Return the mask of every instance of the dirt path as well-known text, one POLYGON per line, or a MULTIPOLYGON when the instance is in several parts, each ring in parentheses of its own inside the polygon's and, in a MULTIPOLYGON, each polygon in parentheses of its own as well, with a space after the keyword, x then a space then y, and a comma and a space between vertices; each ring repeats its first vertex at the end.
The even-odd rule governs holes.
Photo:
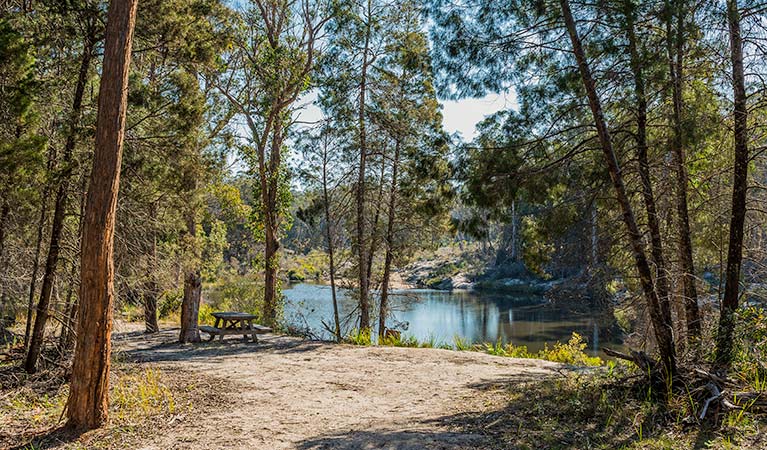
POLYGON ((184 418, 168 433, 148 439, 142 449, 201 449, 224 448, 298 449, 452 449, 486 447, 483 436, 459 433, 451 422, 462 413, 483 409, 485 387, 544 377, 558 366, 544 361, 501 358, 475 352, 459 352, 446 350, 384 347, 362 347, 318 343, 271 335, 262 336, 260 344, 245 343, 232 335, 226 341, 183 346, 173 343, 177 332, 167 331, 149 339, 137 333, 118 335, 116 347, 130 360, 151 362, 171 371, 176 368, 227 379, 235 388, 221 400, 220 407, 184 418))

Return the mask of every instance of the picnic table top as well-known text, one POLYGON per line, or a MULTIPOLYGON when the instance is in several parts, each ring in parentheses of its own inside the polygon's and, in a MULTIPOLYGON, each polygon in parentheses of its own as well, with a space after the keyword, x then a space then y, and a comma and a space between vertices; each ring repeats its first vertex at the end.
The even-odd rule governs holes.
POLYGON ((211 315, 219 319, 226 320, 253 320, 257 318, 255 315, 247 313, 241 312, 224 311, 220 312, 213 312, 211 315))

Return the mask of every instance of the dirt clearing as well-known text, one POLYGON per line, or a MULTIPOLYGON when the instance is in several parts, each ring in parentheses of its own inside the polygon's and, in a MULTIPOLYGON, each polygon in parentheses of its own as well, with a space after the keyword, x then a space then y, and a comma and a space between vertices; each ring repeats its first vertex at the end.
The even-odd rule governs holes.
POLYGON ((540 360, 501 358, 480 353, 418 348, 366 347, 320 343, 273 335, 263 335, 259 344, 247 343, 237 337, 230 337, 223 342, 182 345, 174 343, 177 331, 169 330, 149 338, 138 333, 115 335, 116 348, 126 360, 151 363, 172 374, 175 367, 188 377, 197 373, 227 380, 230 391, 216 393, 216 407, 185 415, 166 433, 149 437, 140 449, 201 449, 224 448, 305 449, 445 449, 478 448, 490 445, 481 434, 462 433, 451 423, 459 414, 490 407, 491 395, 485 395, 488 387, 539 379, 551 374, 560 365, 540 360))

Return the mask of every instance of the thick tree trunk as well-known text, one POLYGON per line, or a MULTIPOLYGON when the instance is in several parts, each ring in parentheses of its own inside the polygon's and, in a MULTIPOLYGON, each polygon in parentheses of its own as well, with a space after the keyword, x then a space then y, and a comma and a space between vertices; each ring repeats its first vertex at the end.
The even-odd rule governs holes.
POLYGON ((623 220, 627 229, 634 259, 637 267, 643 292, 646 298, 662 363, 668 377, 673 377, 676 373, 676 356, 670 315, 665 314, 655 290, 652 273, 643 248, 641 234, 638 229, 613 146, 612 139, 606 123, 595 85, 570 8, 569 0, 559 0, 565 24, 571 40, 573 50, 581 77, 588 99, 607 167, 623 214, 623 220))
POLYGON ((381 286, 381 293, 379 311, 379 325, 378 330, 379 340, 383 340, 385 333, 388 308, 389 284, 393 259, 394 239, 394 227, 396 216, 396 204, 399 160, 400 154, 400 141, 395 142, 395 151, 392 163, 392 175, 389 195, 388 216, 386 235, 385 237, 386 247, 384 266, 383 279, 381 286))
POLYGON ((371 1, 368 0, 367 9, 368 14, 360 80, 360 90, 358 114, 359 141, 360 151, 357 186, 356 191, 356 238, 359 290, 360 330, 364 331, 370 328, 369 298, 369 278, 365 238, 365 187, 367 150, 366 133, 366 100, 368 56, 371 32, 371 1))
POLYGON ((114 283, 113 240, 125 125, 131 47, 136 15, 137 0, 112 0, 109 6, 105 36, 104 59, 99 95, 95 140, 95 149, 83 231, 83 244, 81 266, 80 308, 69 396, 66 408, 69 426, 78 429, 90 429, 102 426, 108 418, 108 388, 111 352, 112 311, 114 300, 114 283))
POLYGON ((686 167, 686 160, 684 148, 684 132, 682 120, 683 108, 683 68, 684 46, 684 12, 685 6, 682 1, 676 0, 673 9, 669 1, 666 2, 667 12, 667 30, 669 70, 672 81, 673 125, 673 138, 671 144, 673 157, 672 161, 676 176, 676 205, 678 220, 680 266, 682 270, 683 300, 685 311, 688 339, 692 344, 699 340, 701 331, 692 248, 687 197, 688 177, 686 167), (671 25, 675 11, 677 20, 675 38, 671 35, 671 25))
MULTIPOLYGON (((184 282, 184 293, 181 311, 179 341, 181 343, 200 342, 201 340, 198 326, 199 306, 200 308, 202 283, 200 271, 196 269, 189 269, 185 275, 184 282)), ((191 236, 193 242, 196 235, 196 222, 194 217, 194 213, 190 211, 187 218, 187 233, 191 236)))
POLYGON ((732 336, 734 325, 734 315, 739 305, 739 291, 748 183, 747 179, 749 158, 747 128, 747 99, 745 87, 743 57, 743 46, 740 25, 740 17, 737 0, 727 0, 727 15, 729 28, 733 82, 734 106, 734 131, 735 153, 731 217, 724 298, 722 302, 717 340, 716 360, 718 365, 728 367, 733 358, 732 336))
POLYGON ((37 368, 37 362, 42 348, 49 311, 51 297, 59 256, 67 204, 67 198, 72 166, 73 153, 75 148, 85 86, 87 82, 94 42, 94 37, 89 33, 84 42, 83 52, 70 115, 68 132, 62 156, 62 172, 58 181, 49 246, 43 277, 40 296, 36 310, 34 326, 25 363, 25 368, 28 373, 34 373, 37 368))
POLYGON ((627 41, 629 45, 630 63, 634 78, 634 91, 637 103, 637 131, 636 135, 637 149, 637 157, 639 164, 639 172, 642 185, 642 192, 647 218, 651 241, 651 259, 655 266, 656 288, 662 311, 664 316, 671 317, 671 307, 667 273, 659 220, 652 183, 648 158, 647 125, 647 102, 644 83, 643 64, 640 58, 635 30, 635 7, 633 1, 627 0, 625 5, 627 41))
POLYGON ((182 304, 181 319, 181 328, 179 338, 179 343, 193 343, 201 341, 198 324, 199 308, 201 300, 202 282, 200 272, 195 270, 191 270, 186 273, 184 281, 184 298, 182 304))

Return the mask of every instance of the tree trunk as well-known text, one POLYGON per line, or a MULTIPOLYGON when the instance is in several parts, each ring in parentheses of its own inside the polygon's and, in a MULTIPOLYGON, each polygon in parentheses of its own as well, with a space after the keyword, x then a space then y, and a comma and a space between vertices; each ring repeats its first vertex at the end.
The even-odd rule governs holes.
POLYGON ((179 339, 179 343, 193 343, 201 341, 198 325, 199 308, 201 299, 202 282, 200 272, 195 270, 191 270, 186 273, 184 284, 184 298, 182 304, 181 319, 181 329, 179 339))
POLYGON ((379 312, 379 327, 378 332, 379 338, 379 342, 384 338, 386 326, 386 320, 388 312, 388 299, 391 268, 393 259, 394 237, 394 228, 396 213, 396 203, 398 176, 398 170, 400 151, 400 142, 398 138, 395 144, 395 151, 392 163, 392 173, 388 211, 388 217, 386 235, 385 239, 386 243, 386 248, 384 266, 383 279, 381 287, 381 292, 379 312))
MULTIPOLYGON (((262 319, 267 326, 274 327, 277 321, 277 311, 278 293, 277 278, 279 262, 278 257, 278 252, 280 248, 279 235, 280 222, 279 211, 280 207, 279 202, 281 156, 281 150, 283 143, 283 120, 277 120, 272 132, 271 150, 269 156, 269 173, 261 173, 262 180, 267 180, 266 189, 262 189, 262 200, 264 211, 265 246, 264 250, 265 260, 265 283, 263 315, 262 319)), ((282 111, 274 111, 275 117, 281 117, 282 111)))
POLYGON ((676 175, 676 204, 678 220, 680 266, 682 270, 683 300, 685 311, 688 339, 692 343, 699 341, 701 331, 698 305, 694 264, 693 260, 687 196, 688 177, 686 167, 686 159, 684 149, 684 133, 682 121, 683 105, 683 68, 684 46, 684 6, 680 0, 676 0, 673 9, 669 1, 666 2, 667 12, 667 30, 669 69, 672 81, 673 125, 673 139, 671 143, 673 157, 672 162, 676 175), (675 10, 677 19, 676 36, 672 43, 671 25, 675 10))
POLYGON ((667 274, 659 220, 652 183, 648 158, 647 127, 647 104, 642 66, 642 62, 639 55, 637 40, 635 32, 635 6, 632 0, 626 0, 625 7, 627 40, 629 45, 630 63, 634 78, 634 91, 637 103, 637 131, 636 135, 637 149, 637 157, 639 164, 639 172, 642 185, 642 192, 647 218, 651 241, 651 259, 655 266, 656 285, 657 293, 664 316, 671 317, 671 308, 667 274))
MULTIPOLYGON (((184 283, 184 293, 181 310, 179 343, 192 343, 201 341, 198 325, 202 283, 200 271, 196 269, 191 269, 185 274, 184 283)), ((187 231, 193 242, 196 235, 196 223, 193 211, 189 211, 187 218, 187 231)))
POLYGON ((67 205, 67 197, 72 167, 73 154, 77 140, 77 135, 82 108, 83 97, 88 75, 94 42, 94 38, 90 31, 85 38, 82 57, 69 122, 69 127, 62 156, 62 172, 58 181, 49 246, 43 277, 40 296, 36 310, 34 326, 25 363, 25 368, 28 373, 34 373, 37 368, 37 362, 42 348, 49 311, 52 290, 57 268, 67 205))
POLYGON ((111 352, 112 311, 114 299, 114 282, 113 240, 126 114, 128 79, 131 54, 131 47, 136 15, 137 0, 112 0, 109 5, 105 35, 104 58, 99 95, 95 139, 95 149, 84 223, 81 268, 80 302, 75 352, 73 362, 69 396, 66 407, 69 426, 78 429, 90 429, 102 426, 108 419, 108 388, 111 352))
POLYGON ((0 280, 0 332, 4 327, 4 320, 6 316, 6 291, 5 287, 6 283, 5 277, 5 273, 7 269, 7 265, 4 259, 5 253, 6 226, 8 218, 10 214, 10 206, 4 196, 0 208, 0 270, 2 270, 0 280))
MULTIPOLYGON (((155 227, 152 225, 151 235, 150 251, 146 285, 144 291, 144 305, 145 333, 155 333, 159 332, 159 327, 157 319, 157 302, 159 293, 158 284, 156 280, 157 262, 157 239, 155 227)), ((152 205, 152 215, 156 217, 156 205, 152 205)))
POLYGON ((262 320, 269 326, 274 326, 277 318, 277 262, 277 254, 280 245, 276 235, 273 223, 273 217, 269 213, 270 218, 265 229, 265 281, 264 310, 262 320))
MULTIPOLYGON (((42 193, 40 212, 40 216, 37 224, 36 245, 32 265, 28 298, 24 340, 25 349, 28 349, 31 335, 34 315, 34 299, 36 291, 36 286, 39 269, 40 259, 44 236, 44 229, 47 221, 48 205, 48 197, 50 196, 51 184, 47 182, 42 193)), ((55 156, 55 148, 52 144, 49 148, 47 168, 48 174, 53 171, 55 156)))
POLYGON ((332 221, 330 211, 330 198, 328 190, 327 161, 328 163, 328 145, 326 140, 323 147, 322 182, 324 207, 324 211, 326 224, 326 234, 329 262, 329 271, 333 308, 335 333, 336 341, 341 342, 342 338, 341 333, 339 313, 336 288, 335 271, 333 232, 332 221))
MULTIPOLYGON (((75 335, 74 328, 76 323, 78 304, 79 303, 74 295, 74 287, 76 274, 78 269, 77 265, 73 262, 71 267, 64 319, 59 345, 63 352, 73 348, 75 335)), ((79 194, 80 192, 79 218, 77 235, 78 239, 77 254, 75 259, 81 258, 83 228, 84 224, 86 193, 88 179, 87 174, 83 174, 79 194)))
POLYGON ((733 358, 732 336, 734 325, 734 315, 739 305, 739 291, 748 183, 747 179, 749 158, 747 128, 747 99, 745 87, 743 59, 743 48, 740 25, 740 17, 737 0, 727 0, 727 15, 729 28, 733 81, 734 107, 734 137, 735 147, 732 204, 725 287, 725 292, 721 308, 717 344, 716 362, 719 366, 728 367, 733 358))
POLYGON ((573 51, 587 96, 608 170, 615 190, 617 199, 622 211, 623 220, 627 229, 634 259, 637 267, 643 292, 646 298, 665 374, 670 378, 676 375, 676 356, 670 315, 665 314, 655 290, 652 273, 642 245, 642 240, 626 190, 618 161, 614 150, 611 136, 605 120, 600 101, 572 14, 568 0, 559 0, 564 20, 572 45, 573 51))
POLYGON ((360 80, 360 89, 358 117, 360 156, 356 195, 356 240, 358 264, 360 320, 360 332, 370 328, 369 302, 368 296, 369 292, 369 274, 367 270, 367 258, 365 240, 365 179, 367 150, 366 133, 366 99, 368 56, 371 32, 371 1, 368 0, 367 5, 368 14, 367 21, 360 80))

